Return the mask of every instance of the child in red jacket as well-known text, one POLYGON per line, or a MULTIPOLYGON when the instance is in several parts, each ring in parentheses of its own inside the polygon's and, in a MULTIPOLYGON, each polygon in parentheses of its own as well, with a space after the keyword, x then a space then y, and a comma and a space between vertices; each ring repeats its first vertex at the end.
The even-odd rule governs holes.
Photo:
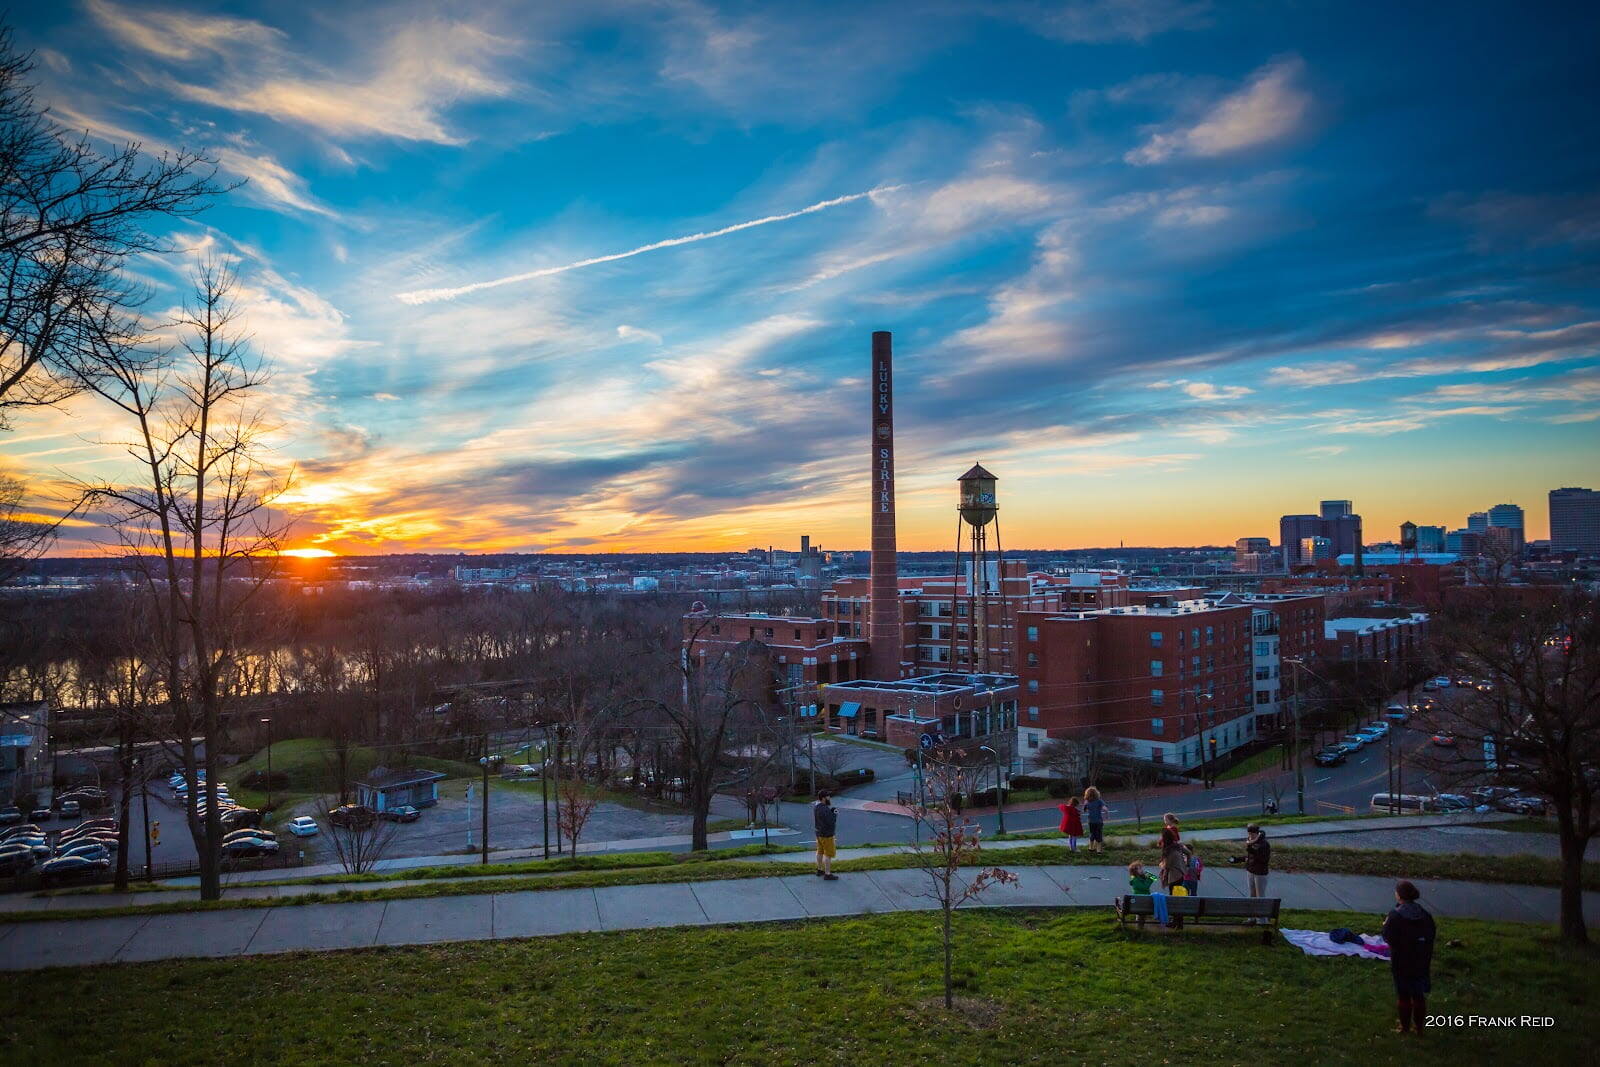
POLYGON ((1070 850, 1076 851, 1077 838, 1083 835, 1083 825, 1078 798, 1074 796, 1064 803, 1057 806, 1062 813, 1062 820, 1059 828, 1060 832, 1068 838, 1070 850))

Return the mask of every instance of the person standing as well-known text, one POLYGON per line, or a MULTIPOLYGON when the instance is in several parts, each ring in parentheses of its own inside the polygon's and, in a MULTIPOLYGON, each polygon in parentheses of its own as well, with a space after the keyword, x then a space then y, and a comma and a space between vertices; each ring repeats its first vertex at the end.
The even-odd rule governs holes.
POLYGON ((1395 884, 1396 906, 1385 919, 1382 932, 1390 950, 1391 970, 1397 998, 1398 1032, 1405 1033, 1413 1030, 1420 1035, 1425 1027, 1427 995, 1431 992, 1431 958, 1436 936, 1436 925, 1432 916, 1418 902, 1421 893, 1411 881, 1401 880, 1395 884))
POLYGON ((837 876, 832 873, 831 864, 836 855, 836 845, 835 841, 838 813, 831 803, 831 793, 826 790, 820 790, 813 808, 817 863, 816 874, 826 880, 837 880, 837 876))
POLYGON ((1069 849, 1075 852, 1078 838, 1083 835, 1083 822, 1079 807, 1079 799, 1074 795, 1065 803, 1057 805, 1062 814, 1062 819, 1059 830, 1069 840, 1069 849))
POLYGON ((1090 851, 1098 852, 1104 849, 1104 827, 1105 817, 1108 809, 1096 787, 1091 786, 1085 789, 1083 811, 1083 815, 1087 821, 1090 851))
POLYGON ((1271 846, 1261 826, 1253 823, 1247 826, 1247 835, 1244 862, 1249 884, 1249 896, 1254 897, 1265 897, 1270 866, 1271 846))
POLYGON ((1184 884, 1188 895, 1192 897, 1198 896, 1201 877, 1204 869, 1203 861, 1193 846, 1185 846, 1188 862, 1184 884))
MULTIPOLYGON (((1161 851, 1162 857, 1159 870, 1161 887, 1166 894, 1173 895, 1174 888, 1184 885, 1188 875, 1188 850, 1181 842, 1176 815, 1169 813, 1164 816, 1164 827, 1157 846, 1161 851)), ((1182 918, 1173 918, 1168 925, 1175 929, 1183 928, 1182 918)))

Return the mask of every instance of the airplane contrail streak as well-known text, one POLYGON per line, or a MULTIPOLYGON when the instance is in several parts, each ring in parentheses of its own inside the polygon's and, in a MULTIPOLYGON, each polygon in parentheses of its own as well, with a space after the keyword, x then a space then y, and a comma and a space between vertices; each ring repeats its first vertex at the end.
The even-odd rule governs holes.
POLYGON ((788 220, 880 194, 901 189, 904 185, 889 185, 822 201, 797 210, 741 222, 714 230, 666 239, 621 252, 593 257, 562 265, 548 267, 495 279, 456 287, 424 289, 398 293, 398 298, 405 303, 415 305, 448 300, 472 293, 559 274, 582 268, 629 258, 653 251, 702 241, 761 226, 788 220))

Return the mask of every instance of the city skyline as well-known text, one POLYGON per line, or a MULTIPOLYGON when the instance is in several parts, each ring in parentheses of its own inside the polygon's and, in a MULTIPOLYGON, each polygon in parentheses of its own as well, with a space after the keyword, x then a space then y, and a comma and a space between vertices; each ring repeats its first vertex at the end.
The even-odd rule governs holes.
MULTIPOLYGON (((237 266, 247 324, 274 367, 275 460, 299 475, 283 505, 294 549, 336 552, 738 550, 753 544, 867 546, 864 392, 871 330, 895 332, 898 540, 903 551, 952 549, 957 475, 976 461, 996 473, 1006 548, 1234 544, 1328 498, 1353 499, 1368 541, 1393 540, 1402 520, 1454 529, 1498 502, 1522 506, 1529 541, 1548 537, 1548 491, 1600 482, 1600 324, 1595 76, 1580 27, 1467 4, 1449 21, 1377 6, 1307 5, 1268 25, 1218 6, 1155 0, 1006 8, 896 5, 902 23, 860 6, 754 13, 697 5, 484 5, 446 16, 423 4, 330 12, 317 5, 77 3, 14 16, 56 120, 107 138, 205 150, 240 188, 169 235, 181 252, 139 263, 157 315, 179 302, 184 272, 209 255, 237 266)), ((83 397, 62 410, 26 411, 0 439, 0 466, 46 491, 59 476, 110 477, 120 468, 100 411, 83 397)), ((68 524, 52 554, 93 553, 105 538, 91 515, 68 524)))

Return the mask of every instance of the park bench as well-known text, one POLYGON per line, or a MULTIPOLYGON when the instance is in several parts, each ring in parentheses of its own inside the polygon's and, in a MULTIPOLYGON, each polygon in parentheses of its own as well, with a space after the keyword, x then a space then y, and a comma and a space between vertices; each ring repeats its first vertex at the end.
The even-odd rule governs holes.
MULTIPOLYGON (((1279 898, 1250 898, 1206 896, 1168 897, 1168 914, 1171 919, 1181 918, 1186 922, 1225 925, 1249 925, 1265 922, 1261 929, 1263 943, 1272 944, 1272 932, 1279 922, 1280 902, 1279 898)), ((1113 902, 1120 923, 1126 925, 1131 918, 1142 928, 1146 919, 1154 916, 1154 905, 1151 895, 1122 895, 1113 902)))

